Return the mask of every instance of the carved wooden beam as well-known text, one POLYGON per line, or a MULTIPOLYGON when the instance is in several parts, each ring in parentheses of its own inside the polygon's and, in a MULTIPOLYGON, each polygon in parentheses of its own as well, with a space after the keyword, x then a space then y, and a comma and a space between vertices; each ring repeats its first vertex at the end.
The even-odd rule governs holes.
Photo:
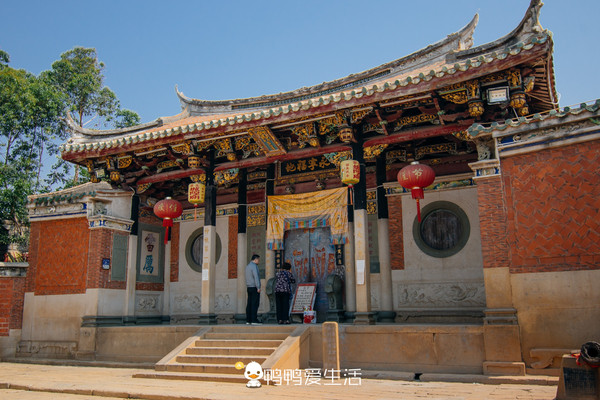
POLYGON ((246 168, 267 165, 279 161, 285 161, 316 156, 329 153, 345 151, 352 149, 349 145, 339 144, 316 148, 310 148, 296 151, 278 156, 268 157, 263 157, 225 163, 218 165, 215 169, 215 171, 224 170, 234 168, 246 168))
POLYGON ((380 126, 381 126, 385 135, 387 136, 389 135, 386 124, 387 126, 388 121, 381 117, 379 109, 375 109, 375 113, 379 122, 380 126))
POLYGON ((457 124, 453 125, 447 125, 421 128, 407 129, 395 134, 388 136, 375 138, 365 141, 364 147, 369 147, 381 144, 392 144, 438 136, 441 136, 464 130, 472 124, 457 124))

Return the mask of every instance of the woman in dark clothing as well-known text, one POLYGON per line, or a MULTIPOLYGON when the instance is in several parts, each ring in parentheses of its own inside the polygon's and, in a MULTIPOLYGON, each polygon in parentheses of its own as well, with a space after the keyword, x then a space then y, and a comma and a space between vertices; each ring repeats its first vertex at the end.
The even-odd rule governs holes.
POLYGON ((284 262, 281 269, 277 271, 276 275, 275 288, 276 310, 278 322, 280 324, 290 324, 289 315, 290 298, 292 291, 292 286, 295 282, 295 279, 290 271, 291 269, 291 264, 287 262, 284 262))

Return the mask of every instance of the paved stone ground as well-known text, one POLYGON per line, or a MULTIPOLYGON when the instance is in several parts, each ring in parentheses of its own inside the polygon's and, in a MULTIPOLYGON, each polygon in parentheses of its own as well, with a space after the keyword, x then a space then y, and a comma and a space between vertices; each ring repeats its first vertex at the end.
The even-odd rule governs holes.
MULTIPOLYGON (((0 363, 0 400, 55 400, 110 400, 118 398, 132 398, 154 400, 181 400, 212 399, 217 400, 250 398, 299 400, 314 399, 401 399, 437 399, 534 400, 550 400, 556 397, 556 385, 554 380, 546 380, 545 384, 505 383, 469 383, 469 378, 475 376, 441 375, 437 376, 441 381, 417 381, 363 378, 354 381, 352 385, 324 385, 332 381, 322 381, 321 385, 297 385, 265 386, 254 389, 246 388, 245 384, 132 378, 133 374, 147 370, 124 368, 109 368, 78 366, 63 366, 11 363, 0 363)), ((495 382, 532 382, 526 379, 506 377, 495 382)), ((435 378, 429 375, 428 380, 435 378)))

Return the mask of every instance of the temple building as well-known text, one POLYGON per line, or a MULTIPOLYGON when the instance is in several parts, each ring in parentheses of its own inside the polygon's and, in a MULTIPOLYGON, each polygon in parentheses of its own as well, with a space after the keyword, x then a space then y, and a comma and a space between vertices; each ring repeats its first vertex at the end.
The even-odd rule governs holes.
POLYGON ((472 47, 477 16, 461 30, 413 54, 347 77, 289 92, 235 100, 211 101, 189 97, 176 90, 182 113, 129 128, 106 131, 84 129, 69 121, 71 137, 61 148, 63 158, 88 170, 92 182, 60 192, 30 196, 30 259, 26 273, 13 275, 15 304, 6 323, 2 352, 19 357, 158 360, 202 326, 245 323, 246 293, 244 269, 253 254, 259 254, 262 285, 259 313, 266 325, 275 322, 270 282, 281 262, 290 262, 298 284, 316 283, 314 306, 317 316, 303 367, 321 364, 319 322, 339 321, 342 366, 412 371, 502 374, 555 373, 562 352, 578 348, 600 332, 600 292, 594 287, 600 276, 600 171, 600 102, 560 109, 555 88, 552 34, 538 22, 542 1, 532 0, 520 24, 509 34, 493 42, 472 47), (413 197, 415 188, 401 186, 398 172, 409 166, 419 174, 429 166, 436 176, 417 202, 413 197), (184 211, 170 221, 155 215, 156 206, 168 198, 181 204, 184 211), (105 347, 118 336, 125 342, 145 343, 125 356, 105 347), (347 160, 356 161, 351 188, 340 173, 347 160), (161 329, 165 339, 157 345, 143 328, 161 329), (203 191, 204 197, 190 197, 191 189, 203 191))

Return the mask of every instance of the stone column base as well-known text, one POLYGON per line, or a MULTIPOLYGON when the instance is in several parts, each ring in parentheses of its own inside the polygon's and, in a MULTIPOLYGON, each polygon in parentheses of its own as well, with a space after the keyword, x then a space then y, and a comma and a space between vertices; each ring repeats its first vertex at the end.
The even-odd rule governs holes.
POLYGON ((371 325, 375 324, 376 320, 375 316, 375 312, 355 312, 354 315, 355 317, 353 323, 356 325, 371 325))
POLYGON ((504 375, 525 376, 525 362, 514 362, 492 361, 485 361, 483 364, 483 371, 484 375, 504 375))
POLYGON ((344 316, 345 312, 342 310, 328 310, 327 313, 327 321, 342 322, 344 322, 344 316))
POLYGON ((203 325, 216 325, 217 323, 217 319, 215 314, 200 314, 198 317, 198 324, 203 325))
POLYGON ((79 360, 95 360, 96 342, 97 327, 80 327, 79 339, 78 346, 75 358, 79 360))
POLYGON ((245 313, 243 314, 235 314, 234 317, 234 324, 245 324, 246 322, 246 315, 245 313))
POLYGON ((346 323, 353 323, 355 316, 355 312, 346 311, 344 314, 344 319, 346 323))
POLYGON ((262 314, 261 317, 261 322, 265 324, 276 324, 277 322, 276 312, 270 311, 262 314))
POLYGON ((396 312, 392 311, 379 311, 377 314, 377 322, 380 323, 393 323, 395 322, 396 312))

